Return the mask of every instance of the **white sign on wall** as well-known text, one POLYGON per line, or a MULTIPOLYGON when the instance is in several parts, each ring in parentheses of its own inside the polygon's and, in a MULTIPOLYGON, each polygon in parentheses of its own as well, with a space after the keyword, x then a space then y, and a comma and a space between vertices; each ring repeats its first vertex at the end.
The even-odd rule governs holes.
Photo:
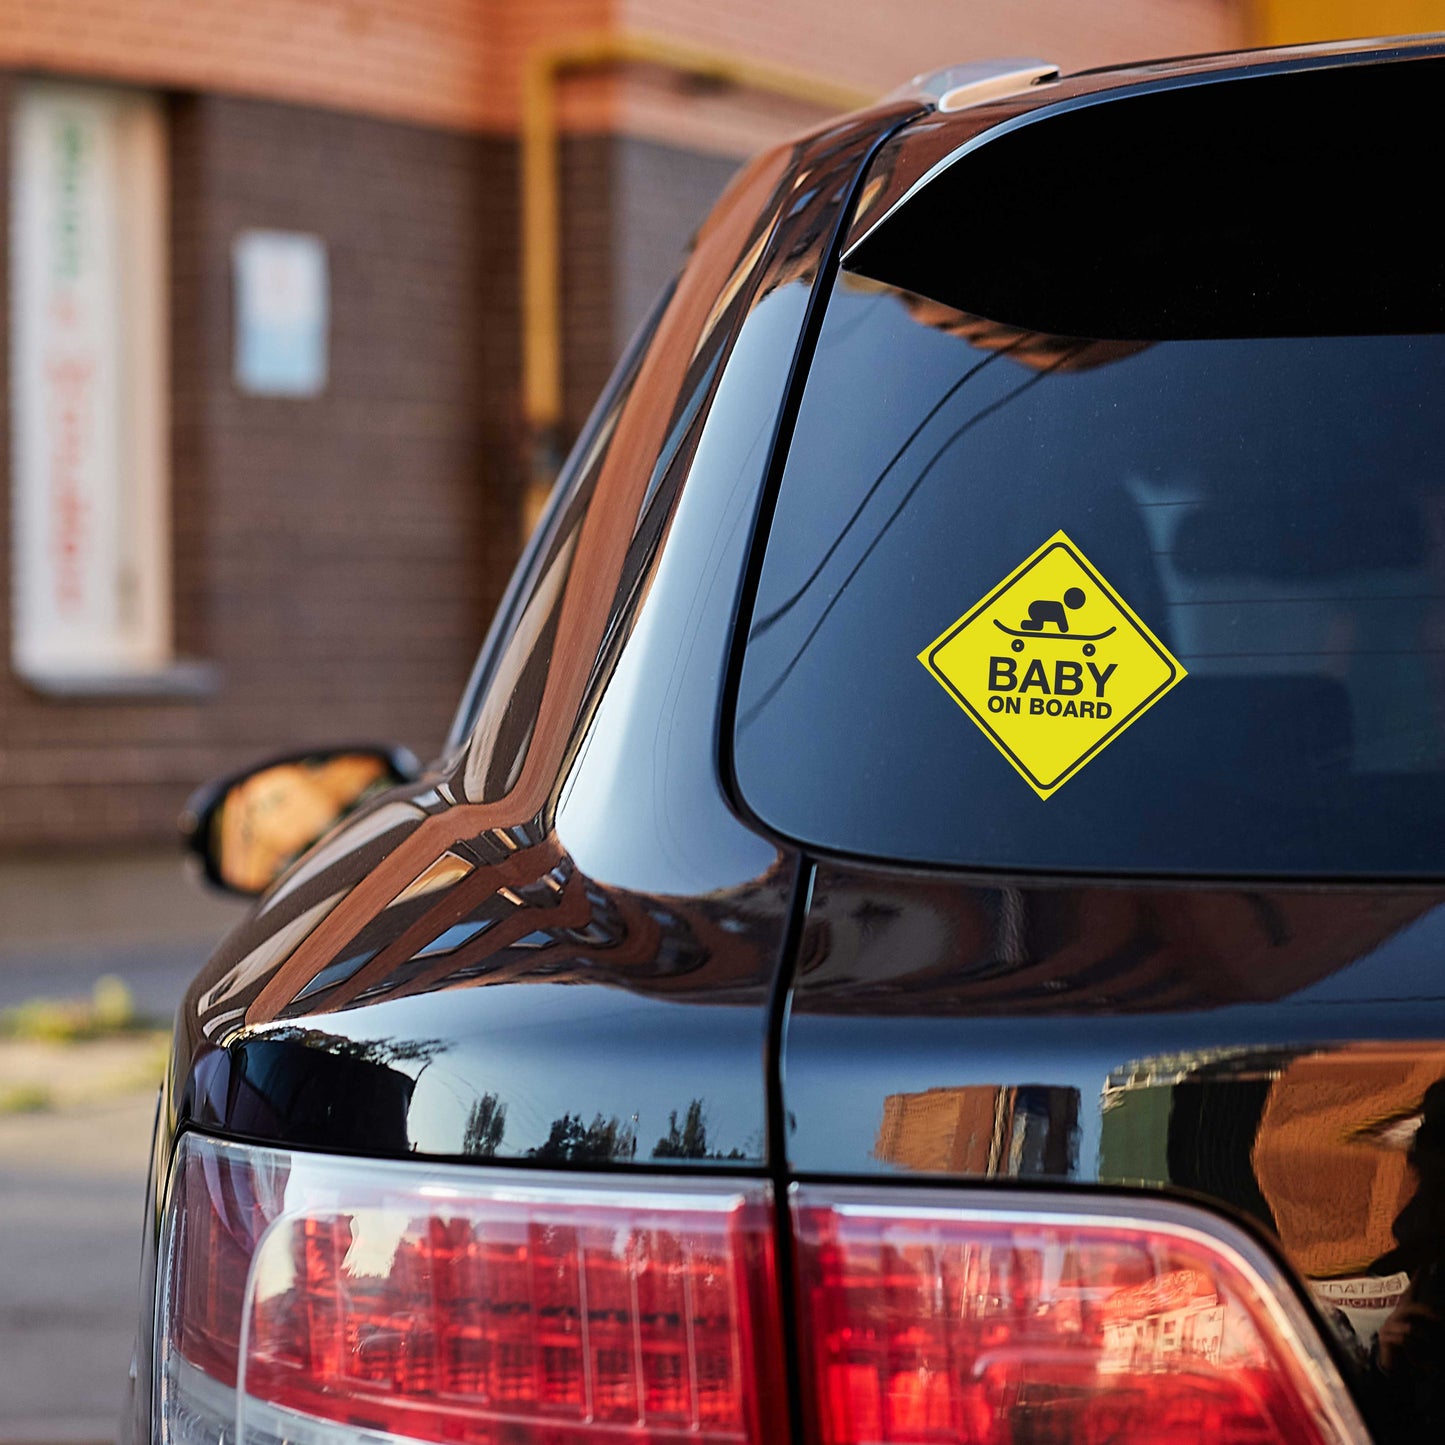
POLYGON ((157 672, 171 661, 170 617, 165 139, 161 104, 151 96, 102 88, 36 82, 16 86, 12 130, 11 299, 13 658, 18 673, 40 684, 157 672))
POLYGON ((311 234, 248 229, 237 237, 232 251, 236 308, 234 369, 237 386, 250 394, 283 397, 313 397, 324 391, 327 378, 328 289, 326 251, 321 239, 311 234))

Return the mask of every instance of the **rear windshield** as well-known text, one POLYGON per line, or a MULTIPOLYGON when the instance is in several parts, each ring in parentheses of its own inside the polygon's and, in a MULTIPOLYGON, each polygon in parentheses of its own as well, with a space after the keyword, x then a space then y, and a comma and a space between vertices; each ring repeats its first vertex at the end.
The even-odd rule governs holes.
POLYGON ((846 274, 836 282, 789 450, 747 634, 733 740, 737 782, 746 804, 774 829, 819 848, 872 857, 975 867, 1231 875, 1438 875, 1445 871, 1445 427, 1445 338, 1436 335, 1131 342, 1074 340, 1012 329, 846 274))

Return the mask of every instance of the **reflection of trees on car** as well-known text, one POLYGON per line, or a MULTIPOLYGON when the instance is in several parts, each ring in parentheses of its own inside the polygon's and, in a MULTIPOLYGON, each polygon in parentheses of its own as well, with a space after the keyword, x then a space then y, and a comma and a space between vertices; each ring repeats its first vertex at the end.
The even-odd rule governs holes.
POLYGON ((652 1151, 652 1159, 744 1159, 749 1156, 735 1148, 727 1152, 709 1151, 705 1107, 702 1099, 693 1099, 686 1108, 683 1124, 679 1127, 677 1110, 669 1111, 669 1132, 658 1140, 652 1151))
POLYGON ((596 1114, 590 1124, 585 1124, 580 1114, 567 1113, 552 1122, 548 1136, 543 1144, 528 1151, 528 1157, 540 1162, 559 1163, 592 1162, 601 1163, 633 1159, 636 1153, 636 1137, 635 1124, 624 1124, 616 1115, 606 1118, 600 1113, 596 1114))
POLYGON ((501 1104, 494 1093, 487 1093, 477 1100, 470 1109, 464 1132, 464 1152, 468 1157, 493 1158, 500 1144, 505 1130, 506 1106, 501 1104))

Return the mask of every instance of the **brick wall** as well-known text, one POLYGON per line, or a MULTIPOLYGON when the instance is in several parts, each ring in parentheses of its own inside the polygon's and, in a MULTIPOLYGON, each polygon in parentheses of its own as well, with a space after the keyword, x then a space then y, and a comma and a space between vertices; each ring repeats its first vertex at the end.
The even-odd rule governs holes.
POLYGON ((260 95, 458 126, 474 126, 481 118, 490 58, 479 0, 179 0, 0 0, 0 65, 11 70, 35 69, 181 89, 260 95))
MULTIPOLYGON (((375 737, 434 752, 515 555, 517 330, 515 149, 506 143, 255 101, 191 96, 172 105, 175 592, 179 646, 218 665, 220 690, 208 699, 121 703, 60 701, 38 697, 0 668, 0 846, 164 838, 188 789, 198 781, 282 746, 375 737), (317 232, 327 243, 331 275, 331 378, 325 397, 307 401, 243 397, 231 383, 230 245, 237 230, 254 225, 317 232)), ((0 571, 8 557, 8 502, 0 510, 0 571)), ((8 587, 0 588, 0 638, 8 638, 8 587)), ((8 449, 4 410, 0 409, 0 445, 8 449)), ((0 408, 9 398, 0 360, 0 408)))
MULTIPOLYGON (((588 32, 653 31, 843 80, 878 94, 915 73, 957 61, 1003 55, 1042 54, 1067 68, 1236 46, 1260 28, 1253 12, 1290 9, 1261 0, 1118 0, 1109 6, 1082 6, 1070 0, 1008 0, 962 5, 953 0, 915 0, 902 10, 867 0, 791 0, 785 5, 756 0, 511 0, 22 0, 0 0, 0 68, 98 77, 172 89, 265 97, 468 130, 512 131, 520 112, 520 80, 525 54, 538 43, 588 32)), ((578 81, 569 86, 565 111, 573 128, 629 133, 734 155, 748 154, 797 124, 798 112, 771 102, 679 94, 670 82, 619 86, 578 81)), ((1338 33, 1358 33, 1370 9, 1359 0, 1329 0, 1338 33)), ((1435 0, 1391 0, 1401 13, 1425 11, 1435 0)))
POLYGON ((575 437, 631 335, 649 313, 659 293, 676 272, 692 236, 736 168, 732 160, 627 137, 575 135, 562 140, 560 182, 562 229, 562 318, 564 365, 564 428, 568 439, 575 437))
POLYGON ((622 28, 657 29, 703 44, 716 45, 871 87, 892 87, 912 74, 971 59, 1036 53, 1069 69, 1144 58, 1223 49, 1242 42, 1245 6, 1230 0, 1117 0, 1109 5, 1081 6, 1074 0, 958 4, 956 0, 912 0, 904 9, 856 0, 842 6, 822 0, 735 0, 724 6, 710 0, 619 0, 617 22, 622 28))
MULTIPOLYGON (((988 0, 964 5, 955 0, 912 0, 904 7, 859 0, 790 0, 786 5, 767 0, 617 0, 615 24, 619 29, 651 31, 851 83, 867 94, 883 94, 917 74, 960 62, 1011 56, 1039 56, 1069 70, 1138 59, 1229 49, 1250 43, 1252 0, 1117 0, 1107 5, 1081 5, 1075 0, 988 0)), ((667 138, 672 144, 736 155, 757 150, 797 127, 800 109, 760 97, 678 93, 675 87, 639 82, 626 87, 616 100, 613 124, 633 135, 667 138)), ((1360 0, 1350 0, 1361 13, 1369 10, 1360 0)))
POLYGON ((541 39, 607 29, 614 24, 614 0, 301 0, 0 0, 0 69, 63 73, 172 89, 249 96, 353 111, 463 130, 511 130, 517 125, 523 57, 541 39))
POLYGON ((660 289, 675 272, 692 235, 712 207, 738 166, 730 157, 696 152, 624 135, 613 141, 613 213, 611 231, 613 255, 613 351, 618 354, 649 312, 660 289))
POLYGON ((568 444, 577 434, 609 374, 614 357, 612 272, 615 254, 612 227, 614 196, 614 145, 604 136, 569 136, 561 142, 559 171, 561 278, 561 339, 563 354, 563 428, 568 444))

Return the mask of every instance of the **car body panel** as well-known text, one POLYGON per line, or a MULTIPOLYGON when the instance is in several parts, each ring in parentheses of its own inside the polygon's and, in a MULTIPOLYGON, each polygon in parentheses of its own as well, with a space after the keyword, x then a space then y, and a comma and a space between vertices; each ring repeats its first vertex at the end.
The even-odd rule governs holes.
POLYGON ((277 1144, 353 1153, 616 1167, 763 1168, 767 1159, 770 1013, 800 865, 797 854, 758 834, 729 807, 717 768, 717 721, 733 620, 778 427, 808 335, 812 295, 868 155, 917 104, 900 101, 833 125, 746 167, 703 229, 631 382, 578 448, 600 451, 594 498, 556 549, 545 625, 516 627, 524 655, 507 678, 504 716, 482 713, 463 747, 417 781, 365 805, 300 860, 227 938, 183 998, 155 1143, 136 1365, 122 1432, 131 1442, 150 1439, 151 1326, 163 1185, 179 1134, 193 1128, 277 1144))
POLYGON ((450 765, 360 814, 274 890, 195 983, 181 1012, 191 1047, 176 1056, 174 1123, 298 1145, 474 1158, 477 1107, 509 1120, 485 1157, 542 1158, 552 1125, 584 1116, 617 1123, 617 1139, 591 1161, 628 1162, 699 1101, 726 1157, 763 1160, 763 1034, 796 860, 744 825, 723 800, 712 745, 719 678, 771 437, 807 313, 812 278, 877 122, 823 137, 812 168, 784 152, 754 166, 704 233, 619 415, 564 589, 548 666, 526 675, 541 693, 503 796, 489 798, 504 730, 479 727, 450 765), (692 390, 670 413, 656 400, 692 390), (782 264, 759 262, 775 247, 782 264))
POLYGON ((1376 1330, 1441 1248, 1445 1205, 1432 1155, 1420 1149, 1445 1100, 1444 894, 1438 888, 1106 885, 996 877, 961 887, 955 879, 830 862, 817 869, 788 1017, 782 1062, 790 1170, 799 1175, 877 1176, 1137 1188, 1190 1194, 1248 1221, 1281 1250, 1359 1362, 1369 1357, 1376 1330))
MULTIPOLYGON (((624 1169, 666 1166, 803 1176, 933 1177, 1180 1190, 1247 1217, 1315 1284, 1359 1280, 1400 1246, 1395 1226, 1413 1193, 1405 1154, 1427 1090, 1445 1069, 1445 995, 1434 984, 1437 942, 1445 940, 1445 890, 1428 887, 1238 887, 946 875, 811 858, 764 830, 731 795, 723 740, 735 626, 816 329, 818 281, 852 214, 853 240, 968 137, 1050 102, 1034 92, 942 118, 903 101, 831 127, 748 168, 705 231, 609 429, 594 498, 559 557, 554 602, 508 686, 508 716, 482 719, 455 756, 350 818, 284 877, 224 944, 184 998, 156 1143, 137 1373, 127 1438, 149 1439, 150 1320, 160 1193, 176 1138, 186 1129, 344 1153, 624 1169), (848 207, 878 146, 885 146, 853 213, 848 207), (909 1132, 914 1099, 931 1119, 909 1132)), ((1163 71, 1141 67, 1057 82, 1051 100, 1155 82, 1163 71)), ((1174 79, 1244 65, 1240 56, 1176 64, 1174 79)), ((1340 49, 1300 51, 1311 65, 1340 49)))

